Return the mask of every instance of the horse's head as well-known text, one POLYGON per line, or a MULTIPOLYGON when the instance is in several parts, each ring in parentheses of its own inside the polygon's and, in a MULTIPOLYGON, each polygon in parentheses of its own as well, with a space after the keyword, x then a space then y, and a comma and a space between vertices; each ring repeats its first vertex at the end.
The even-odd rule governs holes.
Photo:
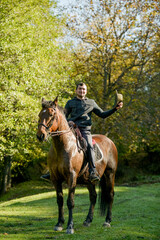
POLYGON ((57 110, 58 97, 55 97, 57 98, 53 101, 46 101, 43 97, 42 102, 42 109, 39 114, 38 129, 37 133, 37 137, 39 141, 44 141, 46 138, 48 133, 55 131, 58 129, 58 123, 57 110))

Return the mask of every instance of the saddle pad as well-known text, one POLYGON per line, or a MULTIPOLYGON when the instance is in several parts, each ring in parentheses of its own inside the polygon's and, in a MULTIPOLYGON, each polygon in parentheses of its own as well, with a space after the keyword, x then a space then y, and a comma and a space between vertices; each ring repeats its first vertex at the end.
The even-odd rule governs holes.
POLYGON ((102 159, 103 155, 103 154, 100 148, 96 142, 93 144, 93 148, 95 153, 95 161, 98 161, 102 159))

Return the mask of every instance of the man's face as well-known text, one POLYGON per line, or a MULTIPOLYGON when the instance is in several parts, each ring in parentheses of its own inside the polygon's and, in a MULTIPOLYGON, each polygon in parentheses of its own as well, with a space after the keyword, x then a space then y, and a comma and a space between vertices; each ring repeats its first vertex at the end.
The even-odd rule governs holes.
POLYGON ((86 85, 82 85, 81 87, 80 84, 76 90, 77 97, 81 99, 85 98, 85 97, 87 93, 87 89, 86 85))

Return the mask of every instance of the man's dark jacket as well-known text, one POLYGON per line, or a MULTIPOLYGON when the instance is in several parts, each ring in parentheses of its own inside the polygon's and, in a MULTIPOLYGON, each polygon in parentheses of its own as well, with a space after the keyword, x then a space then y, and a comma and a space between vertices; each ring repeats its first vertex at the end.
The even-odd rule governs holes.
POLYGON ((77 125, 82 128, 84 128, 88 130, 90 130, 92 125, 91 116, 92 112, 96 114, 98 116, 102 118, 105 118, 109 116, 115 112, 116 110, 116 108, 106 111, 103 111, 96 103, 93 99, 86 98, 81 100, 76 97, 67 102, 65 107, 66 111, 66 117, 68 121, 73 121, 77 125), (69 120, 68 118, 69 116, 69 120))

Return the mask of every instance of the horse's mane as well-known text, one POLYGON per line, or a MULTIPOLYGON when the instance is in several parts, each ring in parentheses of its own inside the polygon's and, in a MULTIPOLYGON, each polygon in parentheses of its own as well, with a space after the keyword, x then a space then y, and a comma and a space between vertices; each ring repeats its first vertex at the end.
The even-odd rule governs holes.
POLYGON ((59 106, 57 106, 60 112, 65 115, 66 111, 66 109, 58 105, 59 106))

